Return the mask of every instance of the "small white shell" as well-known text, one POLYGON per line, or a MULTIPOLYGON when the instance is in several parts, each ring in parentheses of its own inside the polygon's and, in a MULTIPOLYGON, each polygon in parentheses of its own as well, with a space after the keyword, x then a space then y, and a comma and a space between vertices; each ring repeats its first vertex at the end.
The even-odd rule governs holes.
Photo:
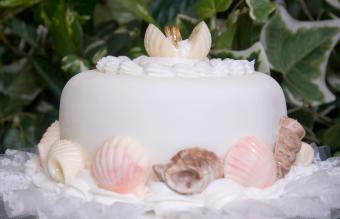
POLYGON ((211 39, 211 35, 208 27, 205 22, 202 21, 195 27, 191 34, 189 38, 190 47, 188 55, 188 58, 195 59, 201 59, 205 58, 208 54, 210 50, 212 41, 211 39))
POLYGON ((171 40, 166 37, 155 25, 151 24, 150 23, 146 31, 144 41, 144 45, 147 52, 151 57, 175 57, 176 55, 176 49, 174 45, 172 44, 171 40))
POLYGON ((314 157, 314 151, 312 147, 308 144, 304 142, 302 142, 301 148, 299 152, 297 153, 295 163, 293 164, 297 165, 306 166, 310 165, 313 161, 314 157))
POLYGON ((48 158, 47 166, 49 174, 54 180, 68 184, 76 177, 79 171, 85 168, 88 160, 88 156, 82 146, 78 143, 67 140, 60 140, 55 142, 52 147, 49 153, 48 158))
POLYGON ((49 153, 51 147, 56 141, 60 140, 60 128, 59 121, 56 121, 50 125, 45 132, 42 137, 40 141, 37 145, 40 159, 40 161, 43 167, 46 168, 47 162, 48 153, 49 153))
POLYGON ((118 136, 107 141, 96 153, 94 157, 91 169, 92 175, 99 186, 108 190, 119 193, 138 193, 143 189, 150 175, 151 167, 149 157, 142 146, 136 141, 130 137, 126 137, 118 136))

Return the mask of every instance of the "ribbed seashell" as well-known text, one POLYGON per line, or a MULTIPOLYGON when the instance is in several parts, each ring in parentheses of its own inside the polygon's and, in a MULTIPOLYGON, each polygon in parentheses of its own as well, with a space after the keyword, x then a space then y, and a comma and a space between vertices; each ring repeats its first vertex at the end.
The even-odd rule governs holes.
POLYGON ((171 40, 172 39, 167 38, 155 25, 151 24, 150 23, 146 31, 144 39, 144 45, 147 52, 151 57, 175 57, 176 55, 176 48, 173 44, 171 40))
POLYGON ((208 54, 210 50, 211 46, 211 36, 210 31, 207 25, 202 21, 194 28, 189 38, 190 49, 189 50, 188 54, 188 58, 195 59, 201 59, 205 58, 208 54))
POLYGON ((301 148, 299 152, 297 153, 295 162, 294 163, 295 165, 306 166, 310 165, 313 162, 314 158, 315 155, 314 150, 310 145, 304 142, 302 142, 301 148))
POLYGON ((265 188, 272 185, 276 181, 277 177, 277 172, 276 165, 271 148, 258 139, 254 137, 245 137, 232 146, 225 159, 224 170, 224 177, 235 181, 246 187, 253 186, 251 187, 265 188))
POLYGON ((144 187, 150 175, 151 171, 150 159, 148 155, 142 146, 142 145, 130 137, 118 136, 107 141, 99 149, 96 153, 92 162, 91 173, 99 187, 118 193, 139 193, 144 187))
POLYGON ((39 155, 41 164, 45 168, 47 164, 47 159, 49 151, 52 146, 56 141, 60 140, 60 128, 59 121, 56 121, 50 125, 45 132, 42 137, 40 141, 37 146, 38 148, 39 155))
POLYGON ((88 156, 86 152, 83 147, 79 144, 75 142, 67 140, 60 140, 55 142, 52 147, 48 155, 47 169, 49 174, 54 180, 67 184, 71 183, 76 177, 80 170, 85 169, 88 162, 88 156))
POLYGON ((289 171, 291 167, 294 163, 296 158, 296 154, 300 151, 301 147, 301 141, 297 134, 290 129, 282 127, 281 127, 278 132, 275 146, 274 155, 277 165, 277 173, 279 178, 281 178, 285 176, 289 171))
POLYGON ((282 117, 280 121, 280 122, 279 126, 282 127, 286 128, 290 130, 295 133, 300 140, 302 140, 305 135, 305 131, 303 127, 297 120, 287 117, 282 117))
POLYGON ((166 183, 170 188, 176 192, 183 194, 192 194, 201 192, 207 187, 209 183, 218 178, 223 177, 223 165, 221 161, 218 156, 214 153, 207 150, 194 147, 196 148, 191 148, 180 151, 173 157, 169 163, 165 164, 158 164, 153 166, 153 169, 158 178, 166 183))

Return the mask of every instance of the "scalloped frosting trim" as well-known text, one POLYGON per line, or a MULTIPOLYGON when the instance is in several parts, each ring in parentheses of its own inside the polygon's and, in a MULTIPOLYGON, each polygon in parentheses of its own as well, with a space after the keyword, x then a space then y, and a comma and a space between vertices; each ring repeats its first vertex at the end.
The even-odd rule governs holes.
POLYGON ((239 76, 251 74, 255 73, 254 61, 243 60, 223 59, 215 58, 217 59, 207 59, 199 60, 180 58, 169 58, 153 57, 141 56, 135 59, 131 59, 125 56, 113 57, 115 56, 107 56, 99 60, 96 66, 97 70, 105 74, 120 75, 133 75, 138 76, 145 75, 155 77, 185 77, 189 78, 208 77, 216 77, 239 76))

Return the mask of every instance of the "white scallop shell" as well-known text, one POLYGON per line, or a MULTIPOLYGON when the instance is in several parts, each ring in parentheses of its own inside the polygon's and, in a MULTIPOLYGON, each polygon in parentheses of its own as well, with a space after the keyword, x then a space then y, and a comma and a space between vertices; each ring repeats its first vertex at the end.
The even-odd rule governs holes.
POLYGON ((144 45, 147 52, 151 57, 175 57, 177 52, 175 47, 172 43, 172 41, 165 36, 155 25, 151 24, 150 23, 146 31, 144 41, 144 45))
POLYGON ((50 176, 55 180, 62 183, 69 184, 76 177, 80 170, 85 169, 88 161, 88 156, 84 149, 81 145, 75 142, 67 140, 59 140, 53 144, 48 156, 47 168, 50 176))
POLYGON ((97 151, 92 163, 91 172, 99 187, 119 193, 138 193, 143 189, 150 175, 151 167, 149 157, 142 146, 136 141, 130 137, 119 136, 109 140, 97 151))
POLYGON ((205 22, 202 21, 194 28, 189 38, 189 39, 190 48, 188 54, 188 58, 195 59, 201 59, 205 58, 208 54, 210 50, 212 41, 211 38, 211 34, 209 29, 205 22))
POLYGON ((57 141, 60 140, 60 128, 59 121, 56 121, 50 125, 45 132, 42 137, 40 141, 37 145, 40 159, 40 161, 43 167, 46 167, 48 154, 52 145, 57 141))
POLYGON ((297 165, 306 166, 310 165, 313 161, 314 157, 314 149, 308 144, 304 142, 302 142, 301 148, 299 152, 297 153, 295 163, 293 164, 297 165))
POLYGON ((258 139, 254 137, 245 137, 238 142, 232 146, 225 159, 225 163, 224 174, 225 178, 233 180, 239 183, 244 186, 250 186, 262 188, 265 188, 273 184, 276 180, 277 173, 276 164, 273 153, 268 146, 258 139))

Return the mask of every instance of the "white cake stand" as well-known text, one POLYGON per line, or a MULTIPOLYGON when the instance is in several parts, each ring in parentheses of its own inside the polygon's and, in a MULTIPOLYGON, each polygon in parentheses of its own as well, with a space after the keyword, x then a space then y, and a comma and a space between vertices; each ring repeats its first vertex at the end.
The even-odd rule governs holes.
MULTIPOLYGON (((151 205, 145 205, 141 203, 128 203, 117 201, 109 205, 72 196, 64 195, 67 193, 60 193, 60 187, 58 192, 49 191, 37 187, 30 172, 27 172, 27 162, 36 159, 36 155, 28 152, 13 150, 7 150, 5 154, 0 156, 0 197, 2 201, 0 205, 0 218, 25 217, 29 216, 52 219, 57 218, 75 218, 79 219, 92 218, 100 219, 105 218, 122 218, 126 219, 139 218, 193 218, 198 219, 205 218, 209 219, 222 218, 249 218, 253 219, 286 218, 317 218, 324 219, 340 217, 340 157, 329 159, 325 161, 315 161, 310 167, 294 167, 287 176, 266 190, 261 190, 249 187, 242 196, 236 197, 232 190, 217 194, 210 194, 209 199, 201 198, 203 205, 192 202, 190 197, 184 197, 182 205, 176 198, 176 204, 169 199, 165 202, 166 197, 159 194, 159 200, 151 205)), ((208 187, 212 192, 215 187, 208 187)))

